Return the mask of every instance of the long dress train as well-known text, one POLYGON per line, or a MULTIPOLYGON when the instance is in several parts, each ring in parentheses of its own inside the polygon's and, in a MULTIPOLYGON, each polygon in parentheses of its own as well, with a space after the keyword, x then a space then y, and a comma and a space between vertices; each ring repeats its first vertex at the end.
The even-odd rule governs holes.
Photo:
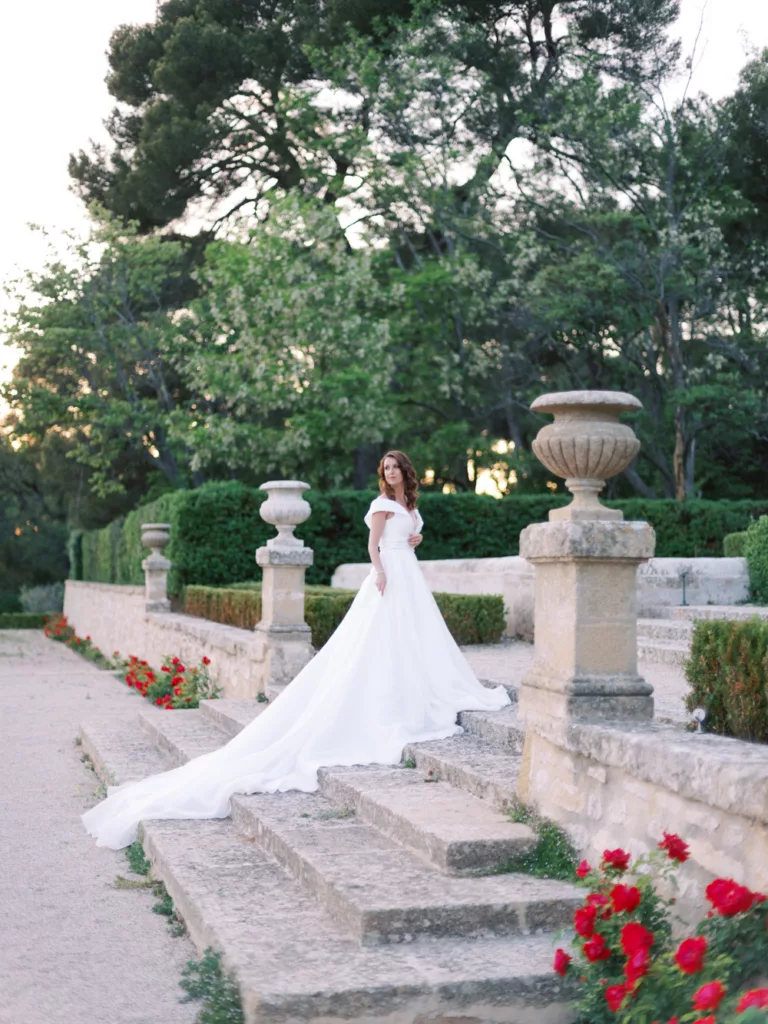
POLYGON ((377 591, 373 572, 367 577, 343 621, 327 643, 265 711, 223 747, 168 772, 109 789, 107 798, 83 815, 84 826, 100 845, 118 849, 134 841, 140 820, 223 818, 230 813, 230 795, 295 790, 316 791, 318 767, 398 763, 407 743, 444 738, 463 731, 455 722, 460 710, 497 710, 510 702, 504 687, 489 689, 479 683, 448 630, 421 571, 407 536, 421 530, 422 522, 393 501, 377 497, 365 518, 370 528, 373 511, 395 512, 386 522, 380 544, 381 559, 388 578, 384 596, 377 591))

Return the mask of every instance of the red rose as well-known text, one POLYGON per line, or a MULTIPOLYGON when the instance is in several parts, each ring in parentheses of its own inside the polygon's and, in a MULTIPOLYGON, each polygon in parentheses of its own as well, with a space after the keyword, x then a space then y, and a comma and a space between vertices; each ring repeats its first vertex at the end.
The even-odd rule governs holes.
POLYGON ((666 850, 670 859, 675 860, 681 863, 685 862, 690 856, 688 844, 683 841, 678 835, 665 832, 663 834, 664 838, 658 845, 659 849, 666 850))
POLYGON ((692 1024, 716 1024, 716 1018, 714 1014, 710 1014, 705 1017, 699 1018, 692 1024))
POLYGON ((611 950, 606 947, 605 941, 602 935, 595 933, 589 941, 584 944, 583 949, 584 954, 590 962, 595 962, 609 958, 611 955, 611 950))
POLYGON ((178 675, 174 675, 171 681, 172 686, 176 686, 181 685, 184 681, 182 676, 178 675))
POLYGON ((623 912, 630 913, 636 909, 641 900, 641 895, 639 889, 633 886, 629 887, 625 885, 615 885, 610 894, 614 911, 618 913, 623 912))
POLYGON ((623 1001, 627 990, 624 984, 606 987, 604 995, 609 1007, 613 1012, 617 1012, 621 1007, 623 1001))
POLYGON ((623 927, 621 933, 621 944, 625 954, 629 957, 638 950, 642 948, 647 949, 654 943, 654 935, 638 922, 630 922, 623 927))
POLYGON ((168 666, 167 665, 163 665, 162 667, 161 665, 161 671, 164 672, 170 672, 170 670, 168 666))
POLYGON ((749 910, 755 901, 756 895, 747 888, 738 884, 733 879, 717 879, 706 887, 706 896, 718 914, 728 917, 749 910))
POLYGON ((742 1013, 749 1008, 768 1009, 768 987, 761 989, 755 989, 750 991, 743 995, 737 1007, 737 1013, 742 1013))
POLYGON ((702 937, 685 939, 680 945, 674 956, 675 961, 682 972, 688 974, 694 974, 701 970, 708 944, 706 938, 702 937))
POLYGON ((615 869, 619 871, 623 871, 627 870, 630 860, 630 854, 619 848, 612 850, 605 850, 603 856, 602 866, 615 869))
POLYGON ((640 947, 629 957, 624 969, 628 984, 633 984, 648 972, 650 965, 650 955, 647 947, 640 947))
POLYGON ((207 666, 211 663, 210 660, 207 656, 203 656, 202 661, 203 664, 207 666))
POLYGON ((164 703, 163 702, 161 698, 157 698, 154 703, 158 706, 160 706, 164 703))
POLYGON ((176 667, 178 672, 183 673, 185 672, 185 666, 179 662, 177 662, 176 667))
POLYGON ((593 934, 597 910, 592 906, 586 906, 576 910, 574 914, 574 928, 577 934, 583 938, 589 938, 593 934))
POLYGON ((585 859, 580 862, 580 863, 577 869, 576 868, 576 873, 579 878, 584 878, 590 873, 592 869, 587 860, 585 859))
POLYGON ((586 899, 586 903, 591 906, 598 907, 607 905, 609 901, 608 897, 602 893, 598 892, 588 894, 586 899))
POLYGON ((697 1010, 716 1010, 727 991, 720 981, 715 981, 703 985, 695 994, 693 998, 693 1007, 697 1010))
POLYGON ((565 976, 569 965, 573 958, 562 949, 558 948, 555 953, 554 966, 554 971, 564 977, 565 976))

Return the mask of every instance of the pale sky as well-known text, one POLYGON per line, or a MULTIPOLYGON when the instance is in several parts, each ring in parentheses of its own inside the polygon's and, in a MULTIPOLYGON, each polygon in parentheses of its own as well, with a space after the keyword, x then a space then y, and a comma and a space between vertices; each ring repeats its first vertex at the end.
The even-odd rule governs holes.
MULTIPOLYGON (((0 162, 0 194, 2 201, 0 228, 0 282, 19 275, 20 270, 41 267, 45 245, 26 227, 30 222, 44 225, 55 238, 56 231, 85 228, 86 216, 81 202, 69 191, 68 154, 87 147, 89 138, 108 141, 102 123, 113 105, 104 83, 107 66, 105 52, 111 32, 120 24, 148 22, 154 18, 155 0, 18 0, 5 5, 0 21, 0 137, 4 142, 5 159, 0 162)), ((734 90, 739 72, 751 50, 768 46, 768 1, 759 0, 682 0, 682 13, 677 29, 687 53, 693 44, 704 9, 704 18, 693 88, 718 98, 734 90)), ((0 343, 0 378, 6 380, 18 354, 0 343)))

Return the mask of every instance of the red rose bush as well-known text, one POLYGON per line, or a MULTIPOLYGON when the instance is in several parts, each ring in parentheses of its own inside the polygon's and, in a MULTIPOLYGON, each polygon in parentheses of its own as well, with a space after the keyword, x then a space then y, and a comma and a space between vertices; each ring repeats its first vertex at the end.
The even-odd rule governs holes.
POLYGON ((165 710, 193 709, 198 707, 200 700, 217 698, 221 691, 212 681, 209 670, 210 660, 205 656, 197 667, 187 668, 178 657, 165 658, 159 671, 152 669, 147 662, 131 654, 125 666, 124 679, 127 685, 135 690, 155 705, 165 710))
POLYGON ((625 849, 606 850, 596 870, 584 859, 575 870, 579 883, 589 889, 583 905, 574 912, 574 949, 556 951, 554 970, 564 978, 579 979, 578 1023, 588 1024, 768 1024, 768 988, 748 986, 765 980, 768 960, 768 906, 764 896, 730 879, 718 878, 705 888, 711 911, 692 936, 681 938, 672 936, 674 898, 661 895, 659 891, 674 891, 675 873, 690 857, 688 846, 678 835, 665 832, 656 850, 634 861, 625 849))

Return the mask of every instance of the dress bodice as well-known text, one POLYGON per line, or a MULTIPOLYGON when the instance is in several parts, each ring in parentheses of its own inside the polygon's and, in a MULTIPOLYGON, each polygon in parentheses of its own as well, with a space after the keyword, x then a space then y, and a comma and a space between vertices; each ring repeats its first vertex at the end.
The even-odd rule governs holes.
POLYGON ((365 518, 366 526, 371 527, 373 514, 380 511, 394 513, 386 520, 379 544, 380 551, 399 549, 414 550, 408 543, 409 536, 416 533, 421 533, 423 521, 417 509, 411 512, 402 507, 399 503, 380 496, 373 501, 365 518))

